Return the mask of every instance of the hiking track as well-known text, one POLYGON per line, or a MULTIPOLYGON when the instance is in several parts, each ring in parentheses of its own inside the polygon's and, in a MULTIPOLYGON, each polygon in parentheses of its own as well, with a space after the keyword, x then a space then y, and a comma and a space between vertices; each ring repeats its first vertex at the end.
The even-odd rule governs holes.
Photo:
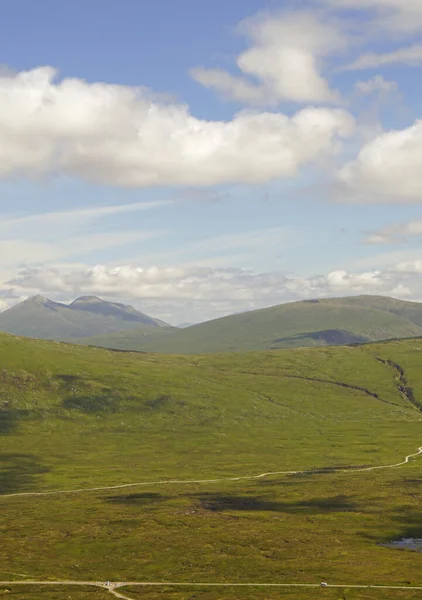
POLYGON ((301 470, 266 472, 256 475, 248 475, 236 477, 227 477, 211 479, 183 480, 174 479, 131 483, 116 485, 74 489, 70 490, 57 490, 42 492, 18 492, 7 494, 0 494, 0 498, 21 497, 35 497, 65 494, 75 494, 91 492, 124 489, 135 487, 166 485, 183 485, 213 483, 220 483, 253 480, 258 480, 269 476, 286 475, 317 474, 346 473, 351 474, 365 472, 370 472, 374 470, 396 468, 405 465, 412 459, 422 454, 422 445, 417 452, 407 455, 403 461, 393 464, 368 467, 328 468, 301 470))

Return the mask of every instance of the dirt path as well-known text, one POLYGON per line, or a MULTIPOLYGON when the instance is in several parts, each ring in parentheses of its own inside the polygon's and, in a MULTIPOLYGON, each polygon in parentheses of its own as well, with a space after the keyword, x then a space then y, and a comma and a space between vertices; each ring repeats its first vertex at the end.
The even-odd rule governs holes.
POLYGON ((422 585, 413 586, 383 585, 357 584, 340 584, 318 583, 268 583, 246 582, 154 582, 147 581, 143 582, 136 581, 132 582, 113 582, 83 581, 73 581, 69 580, 57 581, 0 581, 0 586, 20 586, 24 585, 51 586, 90 586, 105 589, 116 597, 126 600, 131 600, 116 590, 125 587, 183 587, 187 588, 192 587, 200 588, 215 587, 255 587, 278 588, 317 588, 324 587, 342 589, 369 589, 410 590, 422 590, 422 585))
POLYGON ((184 480, 180 480, 174 479, 132 483, 126 484, 96 487, 67 490, 59 490, 43 492, 19 492, 7 494, 0 494, 0 498, 21 497, 35 497, 64 494, 72 494, 123 489, 145 486, 172 485, 183 485, 213 483, 220 483, 253 480, 256 480, 271 476, 286 475, 341 473, 341 472, 350 474, 374 471, 374 470, 396 468, 406 464, 412 459, 422 454, 422 445, 417 452, 406 456, 404 460, 395 464, 372 466, 373 467, 356 468, 352 466, 348 468, 327 468, 308 470, 280 471, 266 472, 256 475, 210 479, 184 480))

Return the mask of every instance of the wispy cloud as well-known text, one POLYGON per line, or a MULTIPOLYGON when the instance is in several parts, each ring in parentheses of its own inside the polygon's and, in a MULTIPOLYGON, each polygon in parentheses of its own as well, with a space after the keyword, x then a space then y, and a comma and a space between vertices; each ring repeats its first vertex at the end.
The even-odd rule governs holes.
POLYGON ((57 211, 45 213, 27 214, 19 216, 10 215, 10 213, 6 213, 0 214, 0 231, 2 234, 15 232, 24 228, 48 228, 60 226, 65 227, 84 224, 109 216, 119 214, 152 210, 158 209, 175 203, 175 200, 160 200, 162 201, 91 207, 64 211, 57 211))
POLYGON ((397 93, 399 89, 397 82, 389 80, 384 79, 381 75, 377 75, 369 80, 363 81, 357 81, 355 84, 355 88, 357 92, 363 95, 368 95, 376 93, 385 94, 397 93))
POLYGON ((388 66, 396 64, 402 64, 412 66, 418 66, 422 64, 422 44, 414 44, 414 45, 400 48, 391 52, 383 53, 368 52, 360 56, 350 64, 342 68, 342 70, 357 70, 370 69, 388 66))
POLYGON ((0 221, 0 266, 4 268, 14 265, 47 263, 67 259, 73 259, 95 251, 100 251, 165 235, 163 230, 122 229, 114 227, 108 230, 102 224, 102 219, 118 214, 157 209, 173 203, 173 201, 152 202, 95 207, 22 216, 13 216, 5 213, 0 221))
POLYGON ((404 243, 413 238, 422 238, 422 220, 414 220, 404 223, 394 223, 375 231, 371 232, 365 241, 370 244, 381 244, 404 243))

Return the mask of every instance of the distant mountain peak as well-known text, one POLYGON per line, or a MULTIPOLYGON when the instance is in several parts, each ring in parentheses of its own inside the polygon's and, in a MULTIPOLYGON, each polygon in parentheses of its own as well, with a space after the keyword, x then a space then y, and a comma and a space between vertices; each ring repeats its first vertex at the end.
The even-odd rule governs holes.
POLYGON ((49 299, 41 295, 36 295, 26 299, 24 302, 29 303, 41 304, 42 303, 49 302, 49 299))
POLYGON ((44 306, 48 308, 58 307, 59 306, 64 306, 61 304, 53 301, 41 295, 37 295, 32 297, 31 297, 24 301, 23 304, 35 306, 44 306))
POLYGON ((96 296, 92 296, 86 295, 88 296, 82 296, 75 299, 69 306, 82 303, 86 304, 87 303, 100 303, 107 302, 96 296))
POLYGON ((139 327, 155 328, 167 325, 161 321, 148 316, 130 306, 107 301, 95 296, 82 296, 68 304, 53 301, 40 295, 36 295, 16 305, 0 314, 0 330, 14 334, 33 337, 65 340, 109 333, 125 331, 139 327))

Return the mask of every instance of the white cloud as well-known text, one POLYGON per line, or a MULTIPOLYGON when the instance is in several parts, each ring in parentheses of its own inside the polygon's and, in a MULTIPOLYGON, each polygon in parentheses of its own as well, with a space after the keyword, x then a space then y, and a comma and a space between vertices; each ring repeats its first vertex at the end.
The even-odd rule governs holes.
POLYGON ((377 75, 370 80, 364 81, 359 81, 355 83, 355 88, 360 94, 364 95, 368 95, 376 93, 387 94, 394 93, 398 92, 398 86, 397 82, 385 80, 381 75, 377 75))
POLYGON ((210 185, 227 182, 257 183, 294 175, 299 168, 336 151, 338 137, 351 135, 354 119, 344 110, 308 108, 290 118, 280 113, 241 112, 230 121, 205 121, 194 118, 185 106, 160 103, 152 99, 144 90, 101 83, 90 84, 78 79, 66 79, 57 83, 55 69, 44 67, 0 78, 0 178, 16 176, 41 177, 59 172, 103 184, 137 187, 174 184, 191 185, 210 185))
POLYGON ((403 243, 409 240, 409 238, 416 237, 422 237, 422 220, 413 220, 406 223, 394 223, 371 233, 365 242, 372 244, 380 244, 403 243))
POLYGON ((234 76, 221 69, 207 69, 200 67, 191 70, 191 75, 199 82, 206 87, 217 90, 224 96, 247 104, 276 106, 282 101, 292 101, 302 103, 340 102, 339 93, 331 89, 328 82, 321 74, 323 66, 322 59, 344 48, 346 41, 339 24, 318 17, 317 13, 299 11, 278 15, 259 15, 242 23, 239 30, 250 39, 250 47, 238 56, 236 62, 242 76, 234 76))
POLYGON ((417 121, 410 127, 403 130, 396 130, 383 133, 368 143, 362 148, 357 157, 343 168, 339 175, 339 179, 350 190, 358 194, 365 194, 366 202, 397 202, 398 200, 416 203, 422 202, 422 121, 417 121))
POLYGON ((394 51, 386 53, 378 53, 372 52, 366 53, 360 56, 349 65, 342 68, 345 70, 358 70, 375 68, 397 64, 404 64, 412 66, 418 66, 422 64, 422 44, 414 44, 414 45, 398 49, 394 51))

